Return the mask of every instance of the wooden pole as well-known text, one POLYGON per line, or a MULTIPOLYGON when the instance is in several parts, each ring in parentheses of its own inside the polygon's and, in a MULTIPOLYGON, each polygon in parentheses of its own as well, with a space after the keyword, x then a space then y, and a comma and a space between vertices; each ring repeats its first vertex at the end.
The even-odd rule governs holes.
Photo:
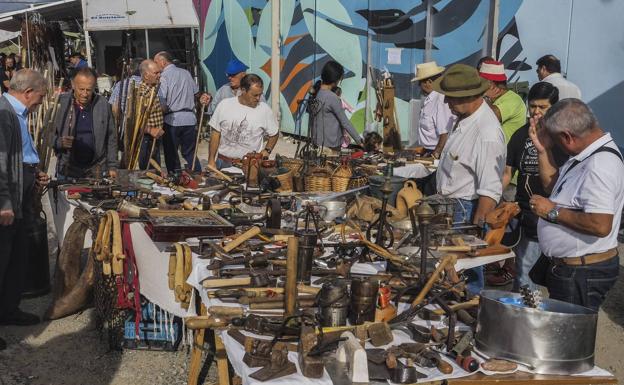
POLYGON ((285 312, 287 317, 295 315, 297 308, 297 264, 298 244, 298 240, 295 236, 288 238, 287 251, 287 268, 285 292, 285 312))
POLYGON ((204 114, 206 106, 202 104, 200 111, 200 118, 198 127, 197 131, 195 147, 194 151, 192 164, 191 171, 194 171, 194 169, 197 157, 198 149, 200 138, 201 130, 202 130, 204 114))

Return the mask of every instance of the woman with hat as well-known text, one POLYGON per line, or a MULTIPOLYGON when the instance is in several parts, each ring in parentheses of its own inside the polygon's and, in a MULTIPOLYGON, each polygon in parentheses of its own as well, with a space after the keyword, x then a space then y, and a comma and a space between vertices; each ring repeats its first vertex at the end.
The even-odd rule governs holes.
MULTIPOLYGON (((432 88, 443 95, 451 110, 457 116, 458 121, 451 133, 441 155, 437 175, 437 192, 455 200, 454 213, 454 223, 470 223, 484 226, 486 215, 495 208, 502 195, 502 178, 505 165, 506 150, 505 139, 500 123, 492 110, 484 100, 483 95, 489 88, 489 81, 480 77, 478 71, 474 68, 460 63, 451 67, 439 78, 434 82, 432 88)), ((468 290, 477 294, 483 287, 483 267, 478 267, 468 272, 468 290)))
POLYGON ((324 66, 321 73, 321 82, 315 94, 315 105, 318 106, 311 111, 312 127, 312 134, 313 142, 324 151, 334 155, 339 153, 341 147, 343 136, 343 130, 347 132, 354 140, 358 144, 362 144, 362 138, 352 125, 343 108, 341 100, 335 92, 344 75, 344 69, 342 65, 334 61, 329 61, 324 66))
POLYGON ((421 107, 419 121, 416 134, 417 141, 417 145, 424 147, 428 155, 438 159, 447 140, 448 132, 452 129, 455 119, 448 105, 444 101, 444 95, 433 90, 433 82, 440 77, 446 68, 437 65, 435 61, 431 62, 424 63, 416 65, 416 73, 411 82, 418 82, 424 98, 421 107))

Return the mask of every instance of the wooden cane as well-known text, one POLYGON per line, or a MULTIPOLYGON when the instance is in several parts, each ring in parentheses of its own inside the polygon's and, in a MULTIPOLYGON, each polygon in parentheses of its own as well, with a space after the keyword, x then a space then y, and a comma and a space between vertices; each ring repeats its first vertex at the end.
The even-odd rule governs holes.
POLYGON ((200 117, 199 124, 196 137, 196 143, 193 155, 193 160, 192 164, 191 171, 194 171, 194 167, 196 162, 201 131, 202 129, 204 114, 206 105, 202 104, 200 111, 200 117))

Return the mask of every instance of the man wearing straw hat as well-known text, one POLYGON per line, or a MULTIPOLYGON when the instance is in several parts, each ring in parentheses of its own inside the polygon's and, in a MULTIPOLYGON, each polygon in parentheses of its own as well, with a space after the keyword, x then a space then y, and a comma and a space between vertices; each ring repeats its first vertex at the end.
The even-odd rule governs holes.
POLYGON ((433 61, 416 65, 416 75, 411 82, 418 82, 424 97, 421 108, 419 121, 416 134, 417 140, 417 145, 425 148, 425 150, 435 158, 438 158, 444 147, 448 137, 448 132, 452 129, 455 119, 448 105, 444 101, 444 95, 433 90, 432 86, 434 81, 441 76, 445 69, 444 67, 438 66, 436 62, 433 61))
MULTIPOLYGON (((454 223, 470 223, 484 226, 486 215, 495 208, 502 195, 502 179, 506 158, 505 138, 500 123, 492 110, 484 100, 483 95, 489 88, 489 81, 480 77, 475 68, 460 63, 451 67, 439 78, 432 85, 433 90, 445 95, 445 99, 454 115, 458 116, 458 122, 450 133, 448 140, 442 152, 437 173, 437 189, 440 194, 455 200, 454 213, 454 223)), ((483 287, 483 268, 479 267, 468 271, 468 290, 477 294, 483 287)))
POLYGON ((100 177, 102 172, 107 171, 111 177, 115 177, 118 164, 117 157, 117 135, 111 107, 103 96, 95 94, 96 74, 94 70, 88 67, 79 69, 72 80, 72 93, 62 94, 59 98, 59 107, 55 122, 56 131, 53 146, 57 156, 57 175, 58 179, 75 178, 100 177))

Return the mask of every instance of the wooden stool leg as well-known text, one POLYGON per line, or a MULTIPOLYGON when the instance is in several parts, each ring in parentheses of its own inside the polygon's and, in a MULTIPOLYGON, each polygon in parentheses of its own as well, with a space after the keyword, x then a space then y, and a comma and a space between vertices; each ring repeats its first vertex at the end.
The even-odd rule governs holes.
MULTIPOLYGON (((202 364, 202 357, 205 334, 205 329, 199 329, 194 331, 194 337, 189 370, 188 385, 198 385, 199 376, 202 364)), ((204 304, 201 304, 200 315, 207 315, 207 310, 204 304)))
POLYGON ((216 330, 214 334, 215 344, 215 354, 217 362, 218 376, 219 385, 229 385, 230 382, 229 377, 228 360, 224 345, 222 340, 217 331, 216 330))

